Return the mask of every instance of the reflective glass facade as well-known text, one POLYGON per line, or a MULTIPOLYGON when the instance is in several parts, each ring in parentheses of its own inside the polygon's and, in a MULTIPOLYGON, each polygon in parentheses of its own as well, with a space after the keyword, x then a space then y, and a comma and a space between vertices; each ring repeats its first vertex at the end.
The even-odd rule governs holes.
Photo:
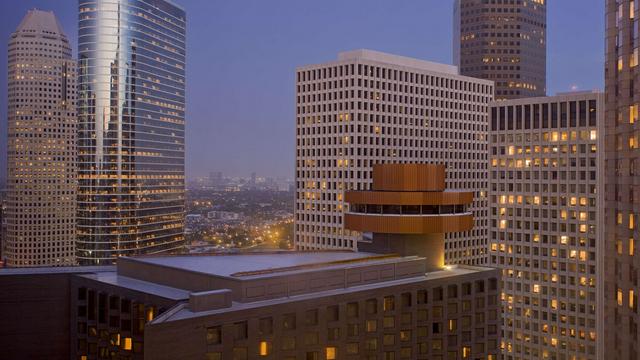
POLYGON ((171 2, 160 0, 79 0, 78 74, 78 164, 79 168, 78 221, 78 259, 81 264, 110 264, 119 256, 179 251, 184 244, 184 176, 185 84, 185 45, 186 13, 171 2))

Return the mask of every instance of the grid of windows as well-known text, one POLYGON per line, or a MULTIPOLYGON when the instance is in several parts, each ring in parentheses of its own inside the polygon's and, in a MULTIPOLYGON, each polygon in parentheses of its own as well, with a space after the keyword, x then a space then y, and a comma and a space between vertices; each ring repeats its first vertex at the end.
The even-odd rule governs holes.
POLYGON ((638 330, 640 322, 640 315, 637 304, 638 300, 640 271, 640 258, 634 249, 640 238, 639 228, 637 224, 640 211, 640 151, 638 145, 640 138, 640 127, 638 119, 638 109, 640 105, 640 94, 635 85, 639 71, 638 64, 638 53, 640 46, 638 0, 606 0, 606 48, 605 77, 606 107, 605 192, 606 214, 605 218, 607 255, 605 263, 607 286, 604 294, 606 307, 606 322, 604 329, 617 331, 605 331, 605 349, 602 355, 618 359, 636 359, 640 357, 640 334, 638 330))
POLYGON ((455 359, 497 359, 499 351, 499 279, 469 280, 449 278, 446 285, 441 284, 430 286, 402 285, 404 289, 375 295, 371 293, 354 294, 338 297, 331 306, 321 300, 311 300, 286 310, 280 305, 271 311, 265 310, 262 317, 248 319, 241 314, 228 314, 228 321, 207 320, 201 335, 207 346, 206 359, 220 359, 229 358, 244 360, 255 358, 296 360, 301 359, 455 359))
POLYGON ((486 260, 487 208, 486 188, 488 103, 493 100, 493 87, 491 82, 459 76, 453 72, 439 71, 441 65, 379 53, 363 51, 340 54, 343 59, 336 62, 299 68, 297 74, 295 242, 297 249, 356 249, 360 234, 343 229, 344 190, 370 190, 372 164, 387 162, 398 163, 443 163, 448 166, 447 187, 474 191, 474 202, 470 208, 475 218, 474 230, 464 233, 448 235, 445 254, 447 263, 483 264, 486 260))
POLYGON ((581 93, 554 97, 513 100, 494 103, 491 108, 490 155, 490 265, 502 269, 503 342, 501 347, 506 360, 552 358, 596 359, 602 308, 595 305, 602 288, 602 257, 604 253, 601 223, 603 141, 601 137, 603 126, 603 95, 599 93, 581 93))
POLYGON ((8 189, 6 217, 6 257, 8 265, 14 267, 39 266, 67 266, 75 264, 76 158, 76 64, 71 58, 71 48, 53 13, 31 9, 9 40, 8 55, 8 189))
POLYGON ((495 81, 496 99, 511 99, 546 95, 546 0, 457 0, 454 6, 454 63, 459 65, 461 74, 495 81))

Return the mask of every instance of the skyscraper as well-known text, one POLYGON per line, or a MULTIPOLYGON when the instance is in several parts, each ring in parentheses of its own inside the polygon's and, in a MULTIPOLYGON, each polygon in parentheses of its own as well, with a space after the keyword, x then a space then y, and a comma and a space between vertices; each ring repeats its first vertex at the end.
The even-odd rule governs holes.
POLYGON ((177 251, 184 246, 184 165, 185 97, 185 43, 186 15, 184 10, 169 1, 161 0, 79 0, 78 158, 79 164, 78 225, 78 259, 81 264, 112 264, 118 256, 177 251))
POLYGON ((296 164, 295 243, 297 249, 356 249, 362 233, 343 229, 344 211, 344 192, 351 190, 370 190, 372 165, 380 163, 445 163, 450 167, 446 186, 474 192, 474 201, 469 207, 475 218, 475 229, 447 236, 445 254, 447 263, 484 264, 487 258, 487 145, 488 103, 493 100, 493 82, 460 76, 457 67, 367 50, 356 50, 339 54, 338 60, 322 64, 305 66, 297 69, 296 164))
POLYGON ((8 151, 7 208, 5 213, 7 228, 5 243, 7 265, 15 267, 75 265, 76 165, 76 65, 71 56, 72 51, 68 40, 54 13, 30 9, 10 38, 8 49, 8 151))
POLYGON ((490 212, 490 265, 502 270, 503 359, 597 359, 603 327, 602 315, 603 265, 604 252, 602 210, 603 197, 604 97, 601 93, 581 92, 555 96, 494 102, 491 107, 491 129, 489 134, 490 182, 489 196, 490 212))
POLYGON ((638 224, 640 209, 640 119, 638 119, 638 110, 640 106, 640 94, 634 81, 640 72, 638 65, 638 55, 640 44, 638 12, 638 2, 634 0, 606 0, 606 47, 605 76, 606 108, 605 121, 605 232, 606 256, 605 267, 606 271, 605 300, 605 329, 614 331, 605 331, 605 352, 608 357, 618 359, 637 359, 640 355, 638 327, 640 323, 638 304, 640 265, 640 255, 635 244, 640 240, 638 224))
POLYGON ((460 74, 495 81, 496 100, 542 96, 546 95, 546 0, 456 0, 454 4, 454 21, 453 52, 454 64, 460 67, 460 74))

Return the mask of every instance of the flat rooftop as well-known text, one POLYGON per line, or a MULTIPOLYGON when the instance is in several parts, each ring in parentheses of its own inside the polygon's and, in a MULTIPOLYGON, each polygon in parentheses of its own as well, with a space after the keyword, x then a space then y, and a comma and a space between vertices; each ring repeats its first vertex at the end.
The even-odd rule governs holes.
POLYGON ((240 278, 265 274, 288 273, 286 272, 341 266, 348 266, 353 264, 386 261, 399 258, 398 256, 346 251, 325 251, 321 252, 284 252, 229 254, 213 255, 167 256, 158 256, 130 258, 126 260, 169 268, 174 268, 197 273, 221 277, 240 278))
POLYGON ((459 75, 458 67, 453 65, 438 63, 420 59, 413 58, 387 53, 365 49, 351 50, 353 51, 340 52, 338 55, 338 61, 357 60, 367 60, 409 67, 412 68, 424 70, 453 75, 459 75))

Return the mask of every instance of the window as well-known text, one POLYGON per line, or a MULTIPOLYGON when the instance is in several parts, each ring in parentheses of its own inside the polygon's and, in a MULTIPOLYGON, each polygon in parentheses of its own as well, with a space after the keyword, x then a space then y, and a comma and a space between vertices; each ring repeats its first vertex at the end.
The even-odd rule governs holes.
POLYGON ((217 326, 213 327, 209 327, 207 328, 206 341, 208 345, 217 345, 222 343, 221 326, 217 326))
POLYGON ((283 337, 282 340, 282 346, 281 344, 282 350, 295 350, 296 346, 296 338, 294 337, 283 337))
POLYGON ((336 341, 340 339, 340 328, 330 328, 329 327, 327 336, 328 340, 332 341, 336 341))
POLYGON ((287 330, 295 330, 296 328, 296 315, 293 313, 289 314, 287 314, 283 315, 283 328, 287 330))
POLYGON ((233 360, 247 360, 248 358, 248 352, 246 347, 234 347, 233 350, 233 360))
POLYGON ((318 324, 318 310, 313 309, 315 310, 310 310, 306 311, 305 315, 306 325, 309 326, 314 326, 318 324))
POLYGON ((259 355, 262 356, 268 356, 271 352, 271 343, 267 341, 260 341, 259 346, 259 355))
POLYGON ((328 322, 329 321, 338 321, 339 319, 339 307, 336 305, 332 306, 327 307, 328 322))
POLYGON ((206 360, 222 360, 222 353, 220 352, 210 352, 206 353, 206 360))
POLYGON ((267 318, 261 318, 259 321, 259 331, 261 335, 271 335, 273 332, 273 320, 272 316, 267 318))
POLYGON ((358 303, 353 302, 355 303, 348 303, 347 306, 347 316, 350 317, 358 317, 359 313, 359 310, 358 303))
POLYGON ((243 321, 234 324, 235 331, 235 335, 234 340, 243 340, 248 338, 248 325, 247 321, 243 321))
POLYGON ((386 296, 388 297, 384 297, 383 308, 384 311, 393 311, 395 307, 395 303, 394 298, 393 296, 386 296))
POLYGON ((327 347, 326 350, 326 360, 336 360, 337 358, 337 348, 335 347, 327 347))

